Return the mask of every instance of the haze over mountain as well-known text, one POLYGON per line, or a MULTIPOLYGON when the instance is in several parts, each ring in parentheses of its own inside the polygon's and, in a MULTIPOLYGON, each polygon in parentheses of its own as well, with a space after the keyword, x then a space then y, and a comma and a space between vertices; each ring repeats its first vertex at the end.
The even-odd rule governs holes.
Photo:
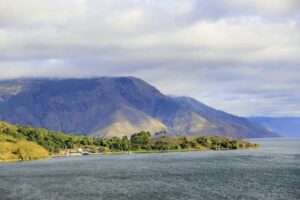
POLYGON ((300 117, 249 117, 248 120, 263 127, 267 129, 275 132, 285 137, 295 138, 299 138, 300 136, 300 117))
POLYGON ((141 130, 149 131, 153 134, 160 131, 167 131, 168 134, 201 135, 222 135, 245 138, 256 137, 276 137, 278 135, 252 123, 246 119, 216 110, 194 99, 187 97, 173 97, 162 94, 159 90, 140 79, 132 77, 119 77, 115 78, 103 77, 102 78, 80 79, 21 79, 2 81, 0 83, 0 120, 7 121, 14 124, 27 125, 31 125, 35 127, 43 127, 52 130, 70 133, 91 135, 101 137, 106 137, 130 135, 141 130))

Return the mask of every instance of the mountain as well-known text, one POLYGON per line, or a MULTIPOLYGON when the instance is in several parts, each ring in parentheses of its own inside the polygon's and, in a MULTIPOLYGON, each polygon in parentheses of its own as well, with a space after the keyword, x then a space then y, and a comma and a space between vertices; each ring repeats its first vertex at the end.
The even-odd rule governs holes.
POLYGON ((212 108, 194 99, 187 97, 173 97, 162 94, 159 90, 140 79, 133 77, 118 77, 114 78, 106 77, 101 78, 81 79, 23 79, 0 81, 0 120, 7 121, 13 124, 27 125, 31 125, 35 127, 43 127, 52 130, 76 134, 82 133, 100 137, 106 137, 130 135, 141 130, 149 131, 153 133, 165 130, 170 134, 185 135, 222 135, 242 138, 261 137, 274 137, 278 135, 248 121, 247 119, 235 116, 212 108))
POLYGON ((300 117, 249 117, 248 120, 267 129, 275 132, 280 134, 285 137, 295 138, 299 138, 300 136, 300 117))

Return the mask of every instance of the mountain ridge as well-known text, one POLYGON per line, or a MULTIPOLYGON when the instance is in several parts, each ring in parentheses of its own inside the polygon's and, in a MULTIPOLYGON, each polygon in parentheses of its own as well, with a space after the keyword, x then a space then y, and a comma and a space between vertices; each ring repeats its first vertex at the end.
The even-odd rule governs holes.
POLYGON ((285 137, 298 138, 300 137, 300 117, 271 117, 258 116, 254 117, 248 117, 247 119, 253 123, 270 130, 280 134, 281 135, 285 137))
POLYGON ((141 79, 134 77, 99 77, 84 79, 73 78, 61 79, 24 79, 0 81, 0 119, 14 124, 29 125, 36 127, 43 127, 52 130, 78 134, 82 133, 100 137, 107 137, 129 135, 133 134, 131 131, 137 132, 142 130, 149 131, 153 133, 166 130, 169 134, 198 135, 222 135, 245 138, 254 137, 273 137, 278 135, 254 124, 245 119, 210 107, 190 97, 175 97, 164 95, 156 88, 141 79))

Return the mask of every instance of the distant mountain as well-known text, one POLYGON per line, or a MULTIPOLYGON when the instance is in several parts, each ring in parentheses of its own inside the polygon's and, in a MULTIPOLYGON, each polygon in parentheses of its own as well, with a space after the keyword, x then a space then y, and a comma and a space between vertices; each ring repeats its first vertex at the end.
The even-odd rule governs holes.
POLYGON ((251 117, 247 119, 254 123, 277 133, 285 137, 298 138, 300 137, 300 117, 251 117))
POLYGON ((185 135, 222 135, 245 138, 256 137, 276 137, 278 135, 248 121, 247 119, 239 117, 220 111, 214 109, 189 97, 175 97, 167 96, 159 92, 159 90, 140 79, 132 77, 119 77, 115 78, 103 77, 102 78, 82 79, 26 79, 3 81, 0 82, 0 120, 7 121, 14 124, 26 125, 27 124, 36 127, 43 127, 52 130, 77 134, 82 133, 95 136, 106 137, 129 135, 142 130, 149 131, 153 133, 165 130, 170 134, 185 135))

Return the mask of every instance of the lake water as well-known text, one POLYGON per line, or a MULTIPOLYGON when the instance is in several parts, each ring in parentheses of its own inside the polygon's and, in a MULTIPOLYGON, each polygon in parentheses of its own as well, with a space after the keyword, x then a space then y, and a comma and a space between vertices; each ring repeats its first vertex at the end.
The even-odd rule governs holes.
POLYGON ((44 199, 63 200, 70 199, 74 200, 81 199, 87 200, 92 199, 130 199, 134 200, 153 199, 173 200, 178 199, 216 199, 220 200, 227 199, 268 199, 273 200, 280 199, 285 200, 300 199, 300 140, 278 139, 262 139, 254 141, 262 145, 260 149, 256 150, 223 151, 143 154, 96 156, 71 157, 57 158, 48 160, 18 163, 12 163, 0 164, 0 200, 9 199, 13 200, 24 199, 44 199))

